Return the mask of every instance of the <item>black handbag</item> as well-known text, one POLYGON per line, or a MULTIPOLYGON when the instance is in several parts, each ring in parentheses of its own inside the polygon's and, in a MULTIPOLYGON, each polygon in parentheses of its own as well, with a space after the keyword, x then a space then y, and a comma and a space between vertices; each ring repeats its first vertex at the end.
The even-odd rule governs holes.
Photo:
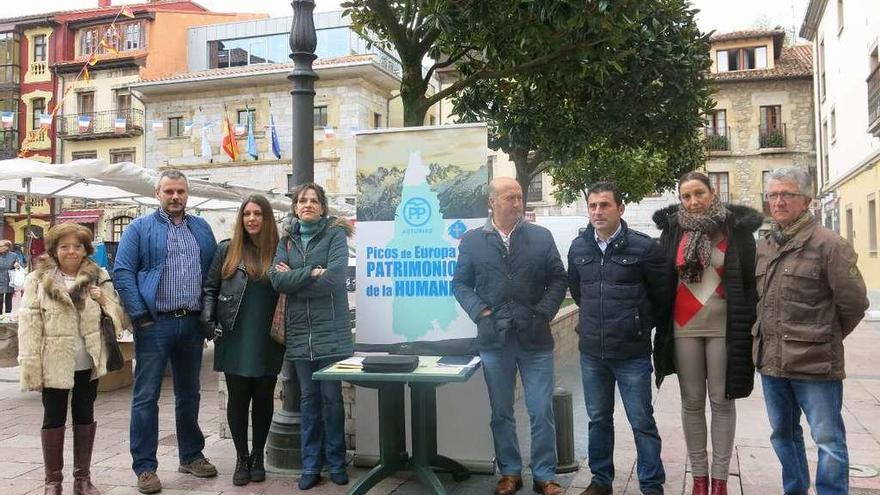
POLYGON ((106 367, 108 372, 116 371, 122 369, 125 360, 118 342, 116 336, 115 326, 111 317, 102 310, 100 322, 101 332, 107 348, 107 360, 106 367))
POLYGON ((410 373, 418 367, 419 357, 412 355, 379 355, 365 357, 363 361, 363 372, 370 373, 410 373))

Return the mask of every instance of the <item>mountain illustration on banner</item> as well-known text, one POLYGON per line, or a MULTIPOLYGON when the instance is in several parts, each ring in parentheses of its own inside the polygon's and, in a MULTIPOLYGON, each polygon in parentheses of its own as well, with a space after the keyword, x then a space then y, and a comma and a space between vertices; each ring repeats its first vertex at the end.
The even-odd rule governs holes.
POLYGON ((401 261, 401 271, 394 279, 392 303, 392 332, 409 341, 415 341, 433 331, 445 332, 458 316, 455 300, 452 296, 451 281, 457 258, 457 249, 443 238, 446 231, 438 194, 432 191, 426 179, 430 171, 423 163, 420 152, 411 152, 402 183, 401 199, 396 211, 393 237, 386 247, 412 253, 411 257, 401 261))

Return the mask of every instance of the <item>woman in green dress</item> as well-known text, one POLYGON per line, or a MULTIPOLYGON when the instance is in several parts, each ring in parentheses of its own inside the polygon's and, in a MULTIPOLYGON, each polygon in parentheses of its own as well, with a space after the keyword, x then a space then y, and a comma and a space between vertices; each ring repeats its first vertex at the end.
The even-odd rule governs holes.
POLYGON ((279 237, 271 206, 264 196, 254 195, 247 198, 240 207, 231 240, 222 241, 218 246, 205 283, 202 318, 207 336, 215 340, 214 370, 224 372, 228 391, 227 420, 238 456, 232 482, 239 487, 252 481, 265 481, 263 453, 273 412, 275 383, 282 364, 285 349, 270 337, 270 327, 278 297, 267 275, 279 237), (252 449, 248 449, 248 409, 252 407, 252 449))

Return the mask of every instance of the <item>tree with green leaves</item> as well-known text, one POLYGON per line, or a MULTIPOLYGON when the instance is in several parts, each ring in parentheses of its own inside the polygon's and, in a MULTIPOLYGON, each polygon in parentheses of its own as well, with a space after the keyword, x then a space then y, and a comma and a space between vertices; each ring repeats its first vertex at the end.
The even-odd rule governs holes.
MULTIPOLYGON (((577 186, 576 176, 553 170, 570 166, 585 173, 597 168, 579 166, 593 162, 607 150, 630 156, 664 161, 666 168, 645 167, 645 177, 660 185, 669 183, 679 170, 698 167, 705 159, 696 131, 711 103, 707 73, 710 65, 708 37, 699 31, 687 0, 558 0, 550 2, 527 0, 350 0, 343 4, 356 30, 376 44, 399 55, 402 66, 401 96, 406 126, 423 125, 427 109, 444 98, 451 97, 462 121, 487 121, 490 132, 490 147, 506 152, 515 163, 519 182, 526 188, 532 177, 547 167, 558 187, 568 190, 577 186), (429 95, 429 83, 437 70, 454 69, 457 78, 449 85, 429 95), (422 67, 425 59, 436 61, 429 68, 422 67)), ((607 168, 604 179, 616 179, 613 168, 607 168)))

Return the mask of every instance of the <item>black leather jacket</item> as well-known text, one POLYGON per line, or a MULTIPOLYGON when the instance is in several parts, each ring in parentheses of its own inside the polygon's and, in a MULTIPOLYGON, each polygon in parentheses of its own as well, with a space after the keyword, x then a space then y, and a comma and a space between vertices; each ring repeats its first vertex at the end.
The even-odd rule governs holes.
POLYGON ((248 276, 242 263, 232 277, 226 279, 222 278, 222 269, 230 241, 225 239, 219 243, 207 275, 203 290, 201 320, 203 324, 203 331, 206 338, 211 339, 217 336, 226 335, 233 330, 238 313, 240 304, 248 283, 248 276))

